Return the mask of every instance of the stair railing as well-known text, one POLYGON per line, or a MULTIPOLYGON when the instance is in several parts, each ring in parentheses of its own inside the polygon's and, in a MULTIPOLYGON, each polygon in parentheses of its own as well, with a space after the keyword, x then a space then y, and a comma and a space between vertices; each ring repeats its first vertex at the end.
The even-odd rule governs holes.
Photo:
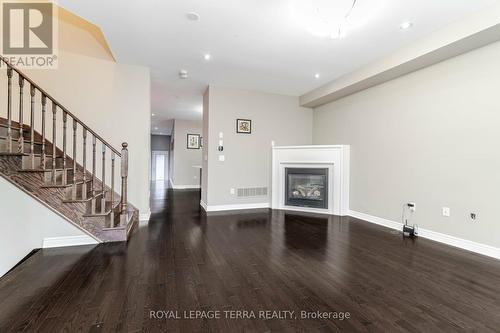
POLYGON ((0 68, 6 65, 7 73, 7 153, 18 154, 25 154, 30 156, 31 164, 34 168, 35 154, 35 144, 41 144, 40 163, 40 169, 52 172, 52 181, 56 183, 56 171, 62 170, 62 185, 74 184, 75 189, 77 181, 82 181, 85 185, 89 180, 87 175, 88 171, 92 180, 90 192, 92 195, 101 194, 104 202, 108 196, 112 204, 111 208, 117 206, 121 213, 126 213, 127 207, 128 152, 128 144, 123 142, 121 152, 116 149, 32 80, 16 67, 11 65, 4 57, 0 55, 0 68), (14 127, 13 104, 13 95, 14 73, 17 74, 19 89, 19 111, 17 119, 19 132, 17 147, 13 147, 13 135, 12 131, 14 127), (115 172, 116 158, 121 165, 120 201, 115 204, 115 172), (80 159, 83 170, 83 179, 77 180, 77 159, 78 131, 81 127, 81 151, 82 155, 80 159), (51 104, 52 121, 52 140, 50 148, 47 141, 47 104, 51 104), (68 121, 71 121, 72 155, 72 169, 68 168, 67 156, 68 130, 68 121), (29 86, 29 124, 25 123, 24 106, 25 97, 24 93, 25 87, 25 81, 29 86), (87 170, 87 137, 89 133, 92 137, 92 166, 91 171, 87 170), (25 134, 23 125, 29 125, 29 148, 25 147, 25 134), (98 164, 100 164, 101 178, 101 187, 97 188, 96 180, 98 176, 98 164), (37 121, 39 125, 41 138, 37 143, 35 128, 37 121), (110 176, 106 178, 106 159, 112 161, 109 165, 110 171, 110 176), (67 179, 67 170, 72 170, 72 177, 71 182, 67 179), (98 146, 101 146, 101 158, 98 162, 97 151, 98 146), (37 115, 36 105, 37 99, 40 104, 40 111, 37 115), (57 163, 57 158, 62 159, 62 169, 57 163), (58 137, 62 142, 62 149, 58 148, 58 137), (62 133, 58 133, 57 129, 61 127, 62 120, 62 133), (107 185, 111 191, 107 197, 107 185), (57 117, 62 112, 62 119, 57 117), (47 153, 51 147, 51 155, 47 153), (50 156, 51 164, 47 163, 50 156))

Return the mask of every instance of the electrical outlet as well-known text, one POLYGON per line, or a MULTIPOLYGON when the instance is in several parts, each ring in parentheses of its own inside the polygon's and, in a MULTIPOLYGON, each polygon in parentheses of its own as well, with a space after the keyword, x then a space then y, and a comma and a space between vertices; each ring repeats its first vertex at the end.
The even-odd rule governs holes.
POLYGON ((477 222, 477 214, 475 213, 470 213, 470 220, 473 222, 477 222))
POLYGON ((450 217, 451 211, 450 213, 450 208, 448 207, 442 207, 442 216, 446 217, 450 217))
POLYGON ((413 202, 408 202, 407 205, 409 209, 411 212, 415 212, 416 210, 416 204, 413 202))
POLYGON ((230 190, 230 194, 234 195, 235 193, 235 188, 231 188, 230 190))

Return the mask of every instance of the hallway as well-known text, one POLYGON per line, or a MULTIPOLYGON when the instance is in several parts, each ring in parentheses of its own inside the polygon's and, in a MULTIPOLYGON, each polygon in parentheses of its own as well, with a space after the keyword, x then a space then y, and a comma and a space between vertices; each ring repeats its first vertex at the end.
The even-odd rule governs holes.
POLYGON ((500 295, 494 291, 500 280, 500 265, 498 261, 423 239, 405 240, 391 230, 350 218, 304 215, 280 211, 264 210, 206 216, 199 208, 199 192, 194 190, 174 191, 161 186, 153 189, 151 205, 153 214, 148 227, 142 226, 133 234, 130 242, 77 247, 41 250, 0 281, 0 331, 57 332, 62 331, 119 332, 206 332, 259 332, 412 331, 456 331, 462 329, 473 329, 485 332, 494 332, 500 324, 500 295), (191 310, 205 311, 192 316, 220 312, 221 319, 185 319, 191 310), (302 311, 311 317, 318 316, 318 311, 345 317, 325 319, 301 319, 302 311), (184 319, 157 319, 169 311, 175 312, 184 319), (256 319, 241 319, 243 315, 256 314, 256 319), (246 312, 223 312, 239 309, 246 312))

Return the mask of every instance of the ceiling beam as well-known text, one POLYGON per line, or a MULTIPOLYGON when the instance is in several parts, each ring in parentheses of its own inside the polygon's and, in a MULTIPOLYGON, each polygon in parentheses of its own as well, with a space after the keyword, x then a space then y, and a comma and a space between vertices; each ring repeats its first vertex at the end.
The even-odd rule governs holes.
POLYGON ((300 106, 314 108, 380 84, 459 55, 487 45, 500 40, 500 4, 482 10, 453 23, 409 45, 398 50, 390 55, 357 70, 347 74, 305 94, 300 97, 300 106))

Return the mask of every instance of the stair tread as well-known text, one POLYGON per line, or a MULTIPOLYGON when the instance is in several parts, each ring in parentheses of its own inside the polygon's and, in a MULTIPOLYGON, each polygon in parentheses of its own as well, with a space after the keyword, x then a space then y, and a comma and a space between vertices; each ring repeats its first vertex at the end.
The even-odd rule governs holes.
MULTIPOLYGON (((44 143, 35 139, 35 140, 32 142, 37 145, 41 145, 44 143)), ((18 137, 14 138, 12 136, 11 140, 14 142, 18 142, 19 140, 19 138, 18 137)), ((27 143, 31 143, 31 139, 26 139, 26 138, 22 140, 24 141, 22 142, 27 143)), ((9 138, 6 136, 0 135, 0 139, 8 140, 7 139, 9 138)), ((52 144, 47 142, 45 143, 48 147, 48 145, 52 145, 52 144)))
POLYGON ((53 169, 51 168, 48 168, 44 169, 22 169, 18 171, 21 172, 44 172, 61 171, 71 171, 74 169, 72 168, 64 168, 66 169, 60 168, 53 169))
MULTIPOLYGON (((90 213, 86 213, 82 216, 87 217, 103 217, 107 216, 114 211, 118 209, 120 203, 118 202, 113 202, 114 206, 113 206, 108 209, 103 213, 99 212, 94 213, 94 214, 90 213)), ((111 203, 110 201, 106 201, 106 206, 111 203)), ((102 194, 97 194, 96 197, 100 196, 102 194)), ((99 200, 101 199, 97 199, 95 200, 99 200)))
MULTIPOLYGON (((98 240, 105 241, 121 241, 126 240, 137 223, 138 211, 131 204, 127 213, 119 214, 119 201, 104 201, 102 192, 90 191, 93 181, 100 190, 102 184, 98 178, 87 177, 84 184, 82 174, 89 174, 77 161, 73 161, 71 154, 64 153, 61 147, 61 142, 57 142, 55 151, 53 151, 54 146, 49 137, 42 138, 41 134, 35 130, 35 136, 31 136, 31 128, 25 123, 22 128, 22 136, 19 125, 13 120, 10 127, 12 131, 10 137, 7 137, 6 124, 6 119, 0 117, 0 161, 5 169, 2 175, 10 179, 17 187, 31 194, 33 198, 50 208, 58 212, 77 227, 90 233, 98 240), (79 179, 73 182, 73 175, 74 165, 79 179), (41 146, 45 143, 45 154, 42 154, 41 146), (46 165, 42 166, 42 156, 45 157, 46 165), (56 168, 52 169, 52 162, 56 162, 56 168), (89 214, 86 212, 92 212, 93 206, 95 214, 89 214), (67 162, 63 168, 63 159, 67 162), (87 199, 81 199, 86 193, 87 199), (102 205, 105 211, 100 213, 102 205), (66 184, 61 185, 64 179, 66 184), (21 153, 19 147, 22 142, 21 149, 21 153), (8 152, 10 147, 12 152, 8 152)), ((111 199, 110 190, 106 185, 107 199, 111 199)), ((116 192, 114 198, 119 200, 120 194, 116 192)))
POLYGON ((90 183, 93 181, 91 180, 87 180, 85 181, 81 180, 77 180, 74 184, 72 180, 68 180, 66 184, 47 184, 40 187, 45 188, 57 188, 70 187, 74 185, 80 185, 86 183, 90 183))
POLYGON ((0 152, 0 156, 29 156, 29 154, 17 152, 0 152))

